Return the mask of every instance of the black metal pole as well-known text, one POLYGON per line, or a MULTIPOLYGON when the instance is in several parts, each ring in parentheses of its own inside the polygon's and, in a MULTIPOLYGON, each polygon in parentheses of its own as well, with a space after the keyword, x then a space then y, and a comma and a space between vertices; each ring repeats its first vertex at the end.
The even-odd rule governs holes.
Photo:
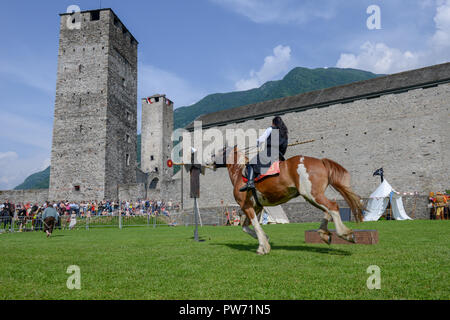
POLYGON ((199 241, 198 234, 198 211, 197 198, 194 198, 194 221, 195 225, 194 232, 194 240, 198 242, 199 241))
POLYGON ((185 168, 181 167, 181 211, 184 212, 184 200, 183 185, 184 181, 183 170, 185 168))

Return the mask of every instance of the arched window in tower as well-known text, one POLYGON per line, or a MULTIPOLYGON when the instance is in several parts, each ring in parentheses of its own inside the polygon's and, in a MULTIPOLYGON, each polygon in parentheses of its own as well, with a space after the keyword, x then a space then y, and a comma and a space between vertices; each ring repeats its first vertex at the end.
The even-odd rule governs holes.
POLYGON ((158 178, 154 178, 151 182, 149 186, 149 189, 156 189, 157 185, 159 181, 159 179, 158 178))

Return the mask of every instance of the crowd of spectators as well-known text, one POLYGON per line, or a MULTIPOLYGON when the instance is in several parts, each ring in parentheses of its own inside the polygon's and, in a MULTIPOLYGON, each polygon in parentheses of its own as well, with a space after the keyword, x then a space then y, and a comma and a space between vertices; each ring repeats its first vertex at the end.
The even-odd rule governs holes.
POLYGON ((78 217, 84 217, 116 215, 120 214, 124 216, 161 215, 170 216, 171 210, 180 210, 180 204, 172 201, 156 200, 148 200, 126 201, 85 201, 79 202, 60 201, 52 203, 47 202, 43 203, 12 203, 7 200, 2 204, 0 204, 0 229, 6 230, 11 224, 14 219, 19 225, 19 231, 28 221, 32 220, 33 229, 37 229, 42 228, 41 221, 42 214, 47 206, 50 205, 54 207, 60 216, 69 217, 74 214, 78 217))
POLYGON ((227 210, 225 211, 226 221, 225 225, 228 226, 238 226, 240 223, 240 215, 238 215, 236 209, 233 209, 231 213, 227 210))

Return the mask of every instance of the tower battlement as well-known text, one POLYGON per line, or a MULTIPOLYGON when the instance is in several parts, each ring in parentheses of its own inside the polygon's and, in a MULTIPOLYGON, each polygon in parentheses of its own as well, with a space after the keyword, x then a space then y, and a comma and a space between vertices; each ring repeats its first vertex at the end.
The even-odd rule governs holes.
POLYGON ((81 29, 86 28, 95 28, 95 26, 100 28, 105 25, 101 23, 97 23, 97 21, 103 22, 112 23, 116 26, 116 28, 120 29, 124 37, 129 37, 130 44, 137 46, 138 42, 135 38, 121 21, 111 8, 102 8, 104 9, 88 10, 79 12, 79 19, 75 14, 71 13, 60 13, 61 21, 61 31, 66 29, 73 30, 77 28, 70 29, 67 19, 72 19, 72 24, 79 22, 81 23, 81 29))

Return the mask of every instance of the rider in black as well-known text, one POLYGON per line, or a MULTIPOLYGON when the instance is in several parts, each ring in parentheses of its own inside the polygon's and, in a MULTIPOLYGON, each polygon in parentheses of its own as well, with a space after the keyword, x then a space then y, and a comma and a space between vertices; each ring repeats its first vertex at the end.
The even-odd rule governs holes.
POLYGON ((261 171, 261 167, 268 167, 276 161, 280 160, 283 161, 285 160, 284 156, 286 152, 288 144, 288 130, 281 117, 278 116, 273 119, 271 127, 267 128, 264 134, 258 139, 257 143, 258 147, 260 143, 266 142, 265 150, 262 152, 257 154, 256 158, 252 159, 247 165, 248 179, 247 185, 240 189, 240 192, 244 192, 255 188, 254 180, 255 176, 259 175, 261 171), (272 136, 278 137, 277 141, 272 141, 272 136), (272 135, 273 130, 278 130, 278 134, 272 135), (272 150, 275 150, 275 154, 272 155, 272 150))

